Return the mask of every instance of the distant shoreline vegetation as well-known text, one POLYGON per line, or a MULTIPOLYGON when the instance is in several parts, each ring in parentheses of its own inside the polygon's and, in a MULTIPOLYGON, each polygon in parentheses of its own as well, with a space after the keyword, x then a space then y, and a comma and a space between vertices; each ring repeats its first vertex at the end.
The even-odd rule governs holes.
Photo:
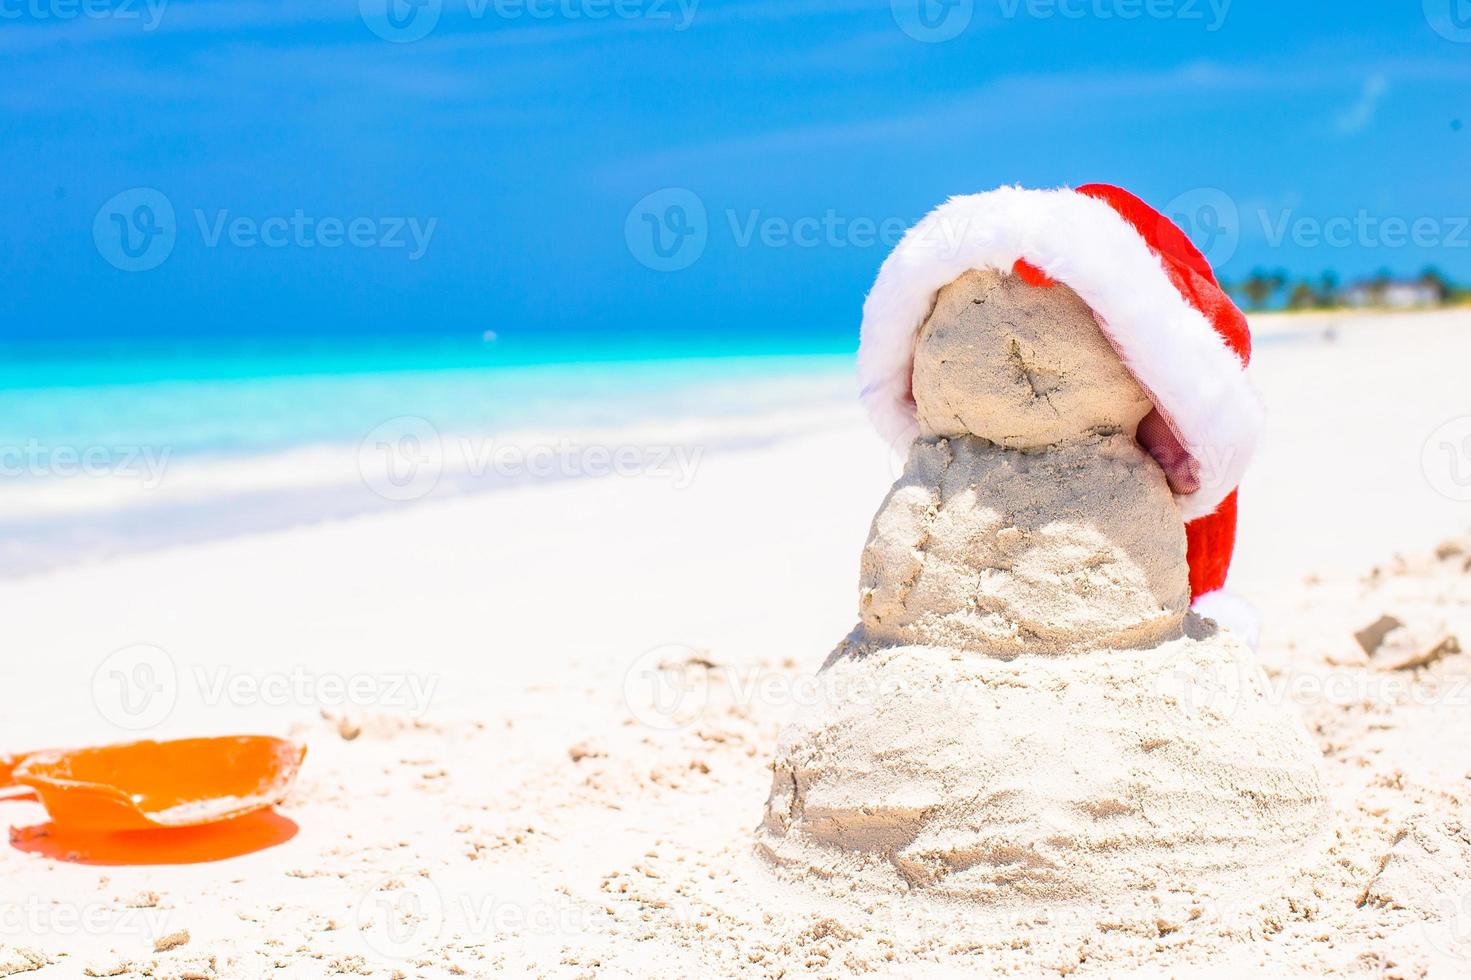
POLYGON ((1471 303, 1471 286, 1456 283, 1435 267, 1427 267, 1418 276, 1407 278, 1395 276, 1386 269, 1372 276, 1342 285, 1334 272, 1324 272, 1315 279, 1292 279, 1286 270, 1256 269, 1240 280, 1221 279, 1221 286, 1248 311, 1280 310, 1293 311, 1357 309, 1400 310, 1436 308, 1471 303))

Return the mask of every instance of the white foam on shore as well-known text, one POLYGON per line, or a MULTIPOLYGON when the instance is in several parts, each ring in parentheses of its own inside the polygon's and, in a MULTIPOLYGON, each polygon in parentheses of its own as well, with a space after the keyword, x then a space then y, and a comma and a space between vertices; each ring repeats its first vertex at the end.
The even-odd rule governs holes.
POLYGON ((564 480, 633 478, 664 481, 679 490, 697 479, 706 454, 762 445, 834 427, 861 425, 861 412, 850 400, 834 397, 821 407, 648 422, 630 426, 561 431, 525 429, 500 433, 441 432, 421 418, 396 419, 367 434, 358 445, 314 445, 263 455, 167 459, 151 469, 143 459, 135 466, 0 482, 0 575, 25 574, 78 561, 344 518, 396 508, 427 505, 459 496, 564 480))

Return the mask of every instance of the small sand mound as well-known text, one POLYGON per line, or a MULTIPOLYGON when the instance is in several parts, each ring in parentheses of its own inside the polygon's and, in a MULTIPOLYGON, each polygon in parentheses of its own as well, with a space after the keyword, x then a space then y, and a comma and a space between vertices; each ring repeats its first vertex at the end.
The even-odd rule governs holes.
POLYGON ((1007 660, 938 647, 906 646, 841 656, 824 671, 824 697, 786 731, 779 749, 758 849, 781 869, 844 891, 852 885, 926 893, 1003 906, 1055 902, 1107 902, 1124 892, 1188 890, 1198 884, 1230 884, 1282 863, 1325 827, 1328 807, 1318 779, 1317 754, 1301 727, 1269 700, 1253 654, 1229 634, 1192 615, 1188 635, 1152 649, 1075 655, 1027 655, 1007 660))

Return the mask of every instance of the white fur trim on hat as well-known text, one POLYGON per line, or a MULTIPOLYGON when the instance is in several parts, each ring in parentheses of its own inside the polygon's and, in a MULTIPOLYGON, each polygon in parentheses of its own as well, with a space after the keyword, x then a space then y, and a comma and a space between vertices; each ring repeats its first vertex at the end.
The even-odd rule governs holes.
POLYGON ((1239 482, 1254 450, 1263 414, 1240 361, 1205 316, 1185 299, 1169 278, 1161 261, 1131 224, 1106 203, 1069 189, 1037 190, 1007 187, 984 193, 951 198, 911 228, 883 264, 865 303, 858 363, 863 401, 880 433, 897 446, 907 445, 918 433, 910 387, 915 341, 940 289, 973 268, 1009 272, 1023 258, 1050 277, 1067 285, 1091 308, 1122 359, 1200 467, 1200 489, 1176 497, 1186 522, 1210 514, 1239 482))
POLYGON ((1228 629, 1253 649, 1257 649, 1260 632, 1260 616, 1254 607, 1236 595, 1221 589, 1200 595, 1192 604, 1192 609, 1200 615, 1215 621, 1219 625, 1228 629))

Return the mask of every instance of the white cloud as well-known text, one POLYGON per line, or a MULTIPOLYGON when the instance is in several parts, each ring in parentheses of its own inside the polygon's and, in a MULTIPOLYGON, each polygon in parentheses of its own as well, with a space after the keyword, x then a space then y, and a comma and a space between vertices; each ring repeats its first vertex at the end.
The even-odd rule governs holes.
POLYGON ((1388 87, 1387 79, 1382 73, 1376 72, 1365 78, 1359 97, 1356 101, 1339 112, 1334 123, 1337 132, 1342 135, 1351 135, 1362 131, 1372 123, 1388 87))

